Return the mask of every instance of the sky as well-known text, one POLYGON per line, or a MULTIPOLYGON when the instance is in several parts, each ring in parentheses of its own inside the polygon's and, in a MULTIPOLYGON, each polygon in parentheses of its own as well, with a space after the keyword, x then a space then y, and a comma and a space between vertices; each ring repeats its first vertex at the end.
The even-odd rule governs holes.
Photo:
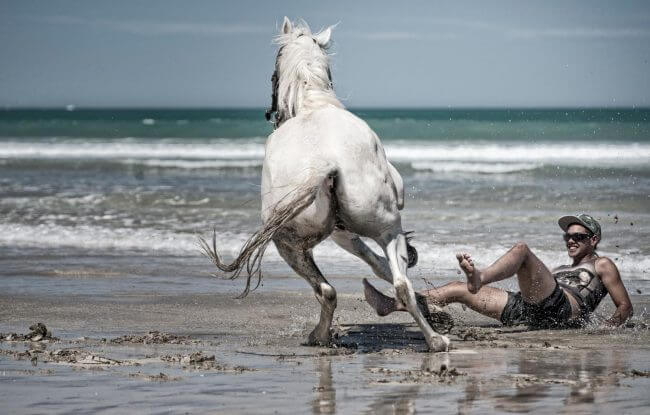
POLYGON ((650 107, 650 1, 382 1, 177 1, 161 0, 61 1, 0 0, 0 107, 60 107, 71 104, 81 107, 267 107, 270 103, 271 79, 276 48, 272 41, 285 15, 294 20, 302 18, 316 31, 334 24, 331 62, 335 91, 347 107, 650 107))

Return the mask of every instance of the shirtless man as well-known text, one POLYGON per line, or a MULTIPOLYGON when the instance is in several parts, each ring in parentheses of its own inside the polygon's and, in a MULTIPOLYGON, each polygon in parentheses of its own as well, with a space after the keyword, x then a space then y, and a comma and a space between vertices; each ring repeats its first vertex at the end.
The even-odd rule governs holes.
MULTIPOLYGON (((566 216, 559 219, 558 224, 565 233, 563 236, 572 265, 559 266, 551 272, 534 254, 525 243, 518 243, 490 266, 481 270, 474 266, 472 258, 467 253, 457 254, 460 266, 467 276, 467 282, 452 282, 441 287, 418 293, 429 303, 442 306, 452 303, 461 303, 482 314, 499 320, 505 325, 527 324, 536 328, 562 328, 583 326, 604 297, 609 293, 616 307, 613 316, 605 321, 605 325, 616 328, 632 316, 633 308, 627 291, 621 279, 616 265, 608 258, 597 256, 596 248, 601 239, 601 229, 599 223, 589 215, 581 214, 576 216, 566 216), (515 293, 488 286, 492 282, 504 280, 517 275, 520 291, 515 293)), ((364 279, 366 301, 382 316, 397 311, 406 311, 405 307, 395 299, 382 294, 364 279)))

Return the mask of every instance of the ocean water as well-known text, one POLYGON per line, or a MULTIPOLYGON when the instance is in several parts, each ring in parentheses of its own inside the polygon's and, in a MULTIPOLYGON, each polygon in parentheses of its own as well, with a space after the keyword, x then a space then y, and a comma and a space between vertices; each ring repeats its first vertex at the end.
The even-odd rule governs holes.
MULTIPOLYGON (((197 247, 197 235, 209 236, 213 228, 217 230, 217 243, 226 258, 231 258, 260 223, 259 212, 260 175, 265 139, 272 127, 263 118, 263 110, 6 110, 0 112, 0 276, 6 289, 23 292, 28 276, 42 276, 38 283, 57 293, 65 281, 81 276, 142 275, 142 281, 156 283, 156 278, 165 274, 169 290, 240 289, 242 282, 193 279, 214 271, 197 247)), ((568 262, 557 221, 561 215, 586 212, 600 220, 604 231, 599 253, 615 260, 625 281, 632 287, 647 287, 650 280, 650 109, 538 110, 423 110, 354 109, 381 137, 388 156, 404 177, 407 199, 403 215, 404 229, 416 231, 414 243, 420 253, 420 262, 410 275, 439 282, 457 279, 454 253, 464 249, 474 255, 479 265, 487 265, 517 241, 526 241, 550 267, 568 262)), ((369 268, 328 241, 315 248, 316 260, 327 277, 369 276, 369 268)), ((269 278, 293 274, 271 248, 263 265, 269 278)), ((308 289, 297 277, 284 283, 283 288, 308 289)), ((114 281, 104 290, 130 289, 114 281)), ((149 290, 146 284, 131 289, 149 290)))

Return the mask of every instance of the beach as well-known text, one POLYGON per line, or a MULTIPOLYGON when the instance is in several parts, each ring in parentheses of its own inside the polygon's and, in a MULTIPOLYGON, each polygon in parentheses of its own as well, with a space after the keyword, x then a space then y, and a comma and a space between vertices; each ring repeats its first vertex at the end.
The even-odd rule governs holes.
MULTIPOLYGON (((265 137, 272 131, 261 110, 10 110, 0 111, 0 403, 5 413, 122 413, 126 411, 153 413, 483 413, 488 412, 585 413, 641 413, 648 405, 650 361, 647 306, 650 298, 650 111, 641 109, 543 110, 354 110, 381 136, 388 157, 404 178, 406 197, 402 226, 413 233, 420 262, 408 274, 417 290, 463 279, 454 255, 458 251, 470 252, 480 267, 488 265, 517 241, 524 241, 550 267, 568 262, 557 219, 563 215, 587 212, 600 221, 604 235, 598 253, 613 259, 632 298, 635 315, 628 325, 614 330, 601 329, 598 324, 613 313, 612 301, 606 296, 588 328, 579 330, 531 331, 523 327, 507 328, 456 305, 447 307, 457 323, 450 333, 451 352, 429 354, 422 336, 407 313, 378 317, 363 298, 361 278, 373 278, 367 266, 328 240, 314 249, 315 261, 339 294, 332 347, 308 347, 303 344, 318 319, 319 305, 307 283, 293 273, 271 246, 264 259, 262 285, 244 299, 234 299, 243 290, 244 280, 226 280, 200 252, 197 236, 211 237, 213 229, 224 259, 231 259, 260 224, 260 179, 265 137)), ((517 282, 508 279, 497 286, 514 291, 517 282)), ((390 295, 390 286, 375 279, 379 288, 390 295)))
MULTIPOLYGON (((185 294, 136 294, 0 295, 0 310, 4 318, 0 331, 28 332, 27 327, 37 321, 43 321, 59 341, 2 341, 0 348, 3 413, 121 413, 127 411, 153 413, 387 413, 407 414, 418 412, 464 413, 509 412, 564 413, 642 413, 648 405, 650 357, 646 347, 650 337, 647 325, 610 330, 527 331, 524 327, 502 328, 467 311, 451 307, 458 325, 449 334, 453 345, 449 353, 428 354, 422 335, 406 313, 379 319, 358 294, 341 294, 334 328, 335 342, 332 348, 308 347, 302 345, 319 312, 314 296, 306 290, 287 291, 269 281, 265 290, 240 301, 216 292, 185 294)), ((633 295, 633 303, 638 311, 648 306, 648 295, 633 295)))

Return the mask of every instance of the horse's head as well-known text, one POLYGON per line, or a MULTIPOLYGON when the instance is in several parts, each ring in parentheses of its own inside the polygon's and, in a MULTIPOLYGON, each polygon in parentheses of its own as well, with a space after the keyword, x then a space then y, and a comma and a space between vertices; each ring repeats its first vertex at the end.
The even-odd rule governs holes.
POLYGON ((275 43, 280 46, 276 57, 275 70, 272 76, 272 106, 265 112, 266 119, 270 121, 275 112, 273 123, 276 129, 286 120, 293 117, 304 103, 308 92, 325 92, 325 95, 333 95, 333 86, 327 50, 330 44, 331 27, 313 35, 308 25, 304 22, 294 24, 285 16, 280 34, 275 38, 275 43))

